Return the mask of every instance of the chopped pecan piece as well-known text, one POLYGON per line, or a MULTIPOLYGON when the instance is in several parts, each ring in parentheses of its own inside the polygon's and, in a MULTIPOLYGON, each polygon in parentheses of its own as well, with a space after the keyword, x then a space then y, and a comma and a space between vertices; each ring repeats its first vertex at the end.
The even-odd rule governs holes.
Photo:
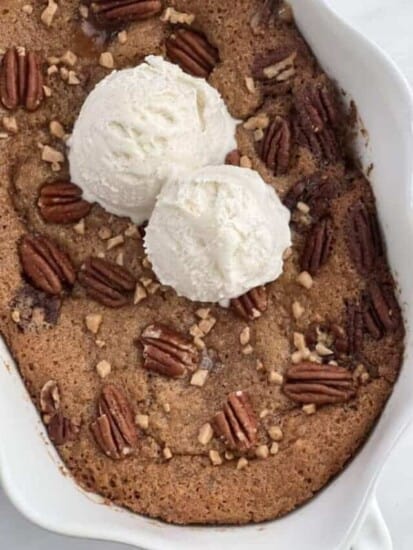
POLYGON ((58 412, 52 417, 50 421, 47 425, 48 434, 51 440, 55 445, 59 446, 75 440, 77 436, 79 431, 79 427, 74 424, 69 418, 65 417, 62 413, 58 412))
POLYGON ((60 406, 60 393, 59 388, 57 382, 53 380, 49 380, 42 388, 40 392, 40 409, 43 414, 50 416, 55 414, 59 410, 60 406))
POLYGON ((292 211, 296 208, 298 202, 302 202, 306 204, 310 207, 310 214, 315 222, 329 213, 331 201, 339 196, 340 192, 340 185, 337 181, 330 179, 322 179, 317 174, 312 176, 304 178, 296 182, 287 193, 284 199, 284 205, 292 211))
POLYGON ((124 267, 96 257, 90 257, 83 266, 78 275, 78 279, 81 285, 85 287, 87 293, 90 297, 106 306, 114 308, 120 307, 125 305, 129 302, 128 294, 134 290, 136 281, 132 274, 124 267))
POLYGON ((37 109, 44 98, 42 69, 37 55, 33 52, 26 52, 25 48, 11 48, 6 51, 0 67, 0 95, 1 101, 4 107, 9 110, 14 110, 20 105, 29 111, 33 111, 37 109))
POLYGON ((258 318, 266 311, 268 304, 268 299, 266 289, 264 286, 256 287, 245 294, 237 298, 231 300, 231 307, 239 316, 246 320, 253 320, 258 318))
POLYGON ((355 265, 361 274, 366 275, 373 269, 377 258, 383 254, 383 247, 377 215, 373 212, 368 211, 363 201, 357 201, 349 210, 349 214, 347 228, 347 241, 351 256, 355 265))
POLYGON ((303 362, 297 365, 293 365, 289 367, 286 373, 286 381, 283 388, 285 395, 293 401, 303 404, 312 404, 321 405, 338 403, 347 401, 355 394, 355 390, 351 372, 343 367, 330 365, 322 365, 315 363, 307 362, 303 362))
POLYGON ((56 324, 59 317, 61 302, 61 297, 54 295, 50 295, 33 287, 27 283, 25 283, 10 304, 11 309, 18 312, 18 319, 17 326, 24 332, 34 330, 39 330, 47 328, 56 324))
POLYGON ((275 175, 283 175, 288 171, 290 160, 292 143, 291 142, 291 134, 289 122, 282 117, 277 116, 267 128, 263 139, 260 146, 260 156, 270 171, 275 175))
POLYGON ((373 338, 378 340, 382 338, 386 333, 395 331, 399 326, 401 321, 400 310, 391 285, 380 285, 375 282, 371 282, 368 290, 364 296, 363 303, 363 314, 364 326, 373 338))
POLYGON ((257 420, 251 405, 248 393, 244 391, 238 391, 229 394, 227 401, 223 406, 223 410, 215 414, 212 420, 214 431, 224 442, 231 450, 245 451, 251 448, 255 444, 257 435, 257 420))
POLYGON ((338 353, 340 349, 347 350, 347 341, 344 329, 336 323, 332 323, 328 320, 321 322, 312 322, 307 330, 305 334, 305 342, 309 347, 317 349, 317 345, 322 344, 331 351, 331 354, 325 353, 322 358, 326 362, 330 361, 338 353))
POLYGON ((335 322, 325 321, 320 323, 316 322, 311 323, 305 335, 305 339, 308 346, 316 348, 317 344, 321 343, 333 351, 333 356, 324 356, 323 359, 328 362, 335 357, 340 357, 341 361, 346 356, 353 357, 358 355, 361 345, 363 337, 363 322, 360 306, 356 303, 350 301, 346 303, 346 309, 345 328, 335 322))
POLYGON ((335 133, 339 120, 339 113, 333 97, 326 85, 313 83, 309 83, 294 94, 294 102, 296 114, 294 121, 294 125, 297 142, 304 147, 308 148, 317 158, 324 159, 328 162, 332 162, 338 159, 339 155, 339 146, 335 133))
POLYGON ((347 353, 349 345, 348 338, 349 338, 345 329, 340 325, 336 323, 333 323, 330 328, 333 339, 333 343, 332 346, 336 355, 340 356, 344 353, 347 353))
POLYGON ((284 95, 291 91, 296 73, 296 61, 298 53, 297 47, 285 46, 280 46, 274 50, 256 56, 253 62, 251 72, 255 82, 258 83, 263 96, 267 97, 284 95))
POLYGON ((277 18, 278 12, 282 3, 282 0, 264 0, 260 3, 259 7, 251 19, 250 23, 251 29, 254 34, 258 34, 260 30, 273 24, 277 18))
POLYGON ((185 374, 187 370, 194 371, 199 362, 199 355, 196 347, 183 335, 162 324, 153 324, 146 327, 139 338, 143 346, 144 368, 151 371, 173 378, 179 377, 185 374))
POLYGON ((265 83, 274 85, 278 83, 284 83, 289 81, 295 76, 295 60, 297 56, 296 50, 294 50, 283 48, 278 49, 259 56, 255 58, 252 68, 252 74, 255 80, 262 81, 265 83))
POLYGON ((235 149, 226 155, 225 162, 225 164, 230 165, 236 166, 240 166, 241 155, 238 149, 235 149))
POLYGON ((76 275, 72 263, 68 256, 48 237, 41 235, 25 235, 21 241, 19 249, 21 262, 23 270, 26 276, 32 281, 33 285, 49 294, 56 295, 61 293, 65 285, 71 286, 75 283, 76 275))
POLYGON ((119 460, 131 454, 137 445, 138 437, 132 408, 125 394, 119 387, 112 384, 108 384, 103 387, 98 403, 98 417, 91 425, 91 430, 99 447, 109 457, 115 460, 119 460))
POLYGON ((327 261, 331 251, 333 236, 333 229, 332 222, 330 217, 325 217, 315 224, 313 226, 307 238, 301 259, 301 269, 308 272, 313 276, 317 274, 320 269, 327 261))
POLYGON ((91 11, 95 19, 99 24, 116 26, 123 23, 133 21, 147 19, 159 13, 162 9, 162 4, 161 0, 93 0, 91 4, 91 11))
POLYGON ((199 77, 207 78, 215 67, 219 62, 219 54, 217 48, 211 45, 203 34, 187 29, 179 29, 166 40, 166 50, 168 58, 173 62, 177 64, 186 72, 194 76, 199 77))
POLYGON ((72 182, 59 181, 46 184, 41 187, 37 204, 39 208, 41 216, 46 222, 62 224, 77 222, 88 214, 91 208, 91 204, 82 199, 82 190, 72 182))

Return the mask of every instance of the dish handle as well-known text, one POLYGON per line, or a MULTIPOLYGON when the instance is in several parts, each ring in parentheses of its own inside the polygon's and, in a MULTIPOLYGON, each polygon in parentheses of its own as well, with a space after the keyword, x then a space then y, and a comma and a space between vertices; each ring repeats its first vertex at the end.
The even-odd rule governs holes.
POLYGON ((374 496, 371 502, 364 522, 361 528, 355 543, 352 544, 350 550, 393 550, 393 546, 390 534, 382 515, 381 511, 377 502, 376 496, 374 496))

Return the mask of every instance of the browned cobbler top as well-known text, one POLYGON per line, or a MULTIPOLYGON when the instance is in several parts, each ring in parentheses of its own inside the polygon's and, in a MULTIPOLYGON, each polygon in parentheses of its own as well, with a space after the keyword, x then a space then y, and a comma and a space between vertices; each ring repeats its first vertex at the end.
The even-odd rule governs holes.
POLYGON ((137 512, 176 523, 241 523, 279 517, 308 499, 345 465, 365 439, 386 402, 398 374, 403 350, 403 328, 381 239, 371 187, 349 159, 344 143, 350 127, 338 104, 337 93, 293 25, 289 9, 277 2, 264 2, 271 14, 259 12, 258 1, 134 0, 101 0, 87 7, 76 0, 59 1, 2 0, 0 10, 0 46, 3 56, 0 72, 0 157, 0 214, 2 237, 0 252, 0 326, 30 392, 65 463, 81 485, 137 512), (232 115, 243 120, 237 132, 239 150, 229 155, 228 162, 253 167, 275 188, 292 212, 293 244, 281 278, 234 301, 229 309, 189 302, 158 284, 142 249, 142 230, 82 200, 80 190, 69 182, 64 144, 87 93, 112 69, 137 65, 148 53, 162 54, 191 73, 205 78, 221 92, 232 115))

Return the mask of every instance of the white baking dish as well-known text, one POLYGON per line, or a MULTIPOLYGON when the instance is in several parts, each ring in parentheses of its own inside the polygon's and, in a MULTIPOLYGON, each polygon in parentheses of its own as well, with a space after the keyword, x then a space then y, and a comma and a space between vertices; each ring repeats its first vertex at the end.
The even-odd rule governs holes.
POLYGON ((393 64, 380 50, 343 22, 320 0, 291 0, 299 26, 326 70, 356 102, 369 134, 368 148, 360 142, 360 152, 366 167, 372 160, 375 166, 372 177, 389 249, 390 260, 400 285, 408 331, 406 359, 399 381, 378 425, 362 451, 344 472, 306 506, 280 520, 256 526, 219 528, 181 527, 169 526, 102 504, 99 498, 88 495, 78 488, 69 476, 62 474, 62 468, 56 453, 50 445, 11 359, 4 346, 0 347, 0 385, 0 469, 3 486, 16 507, 34 522, 53 531, 78 536, 104 539, 132 544, 148 549, 177 550, 237 548, 241 549, 316 550, 347 549, 363 519, 376 478, 389 452, 413 415, 413 400, 410 393, 413 387, 412 334, 409 329, 413 319, 413 278, 411 274, 413 245, 413 100, 408 85, 393 64))

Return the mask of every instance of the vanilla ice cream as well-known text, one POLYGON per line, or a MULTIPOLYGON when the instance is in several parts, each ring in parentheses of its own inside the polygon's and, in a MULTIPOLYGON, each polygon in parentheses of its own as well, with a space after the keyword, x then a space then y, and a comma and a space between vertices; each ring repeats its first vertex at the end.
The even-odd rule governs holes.
POLYGON ((97 202, 108 211, 117 215, 130 217, 135 223, 140 224, 149 218, 160 190, 166 182, 174 181, 195 169, 208 165, 222 164, 227 153, 236 147, 235 134, 236 121, 231 117, 219 93, 204 80, 187 75, 177 66, 158 56, 148 56, 144 62, 135 68, 113 72, 99 83, 87 98, 76 121, 72 135, 68 143, 71 180, 82 188, 85 200, 97 202))
POLYGON ((273 188, 265 183, 256 171, 232 166, 212 166, 198 170, 182 179, 179 183, 172 182, 164 186, 158 198, 146 231, 145 247, 154 270, 161 283, 172 286, 178 294, 195 301, 223 302, 241 295, 255 287, 277 279, 283 270, 283 252, 292 244, 289 223, 290 215, 288 209, 283 206, 273 188))

